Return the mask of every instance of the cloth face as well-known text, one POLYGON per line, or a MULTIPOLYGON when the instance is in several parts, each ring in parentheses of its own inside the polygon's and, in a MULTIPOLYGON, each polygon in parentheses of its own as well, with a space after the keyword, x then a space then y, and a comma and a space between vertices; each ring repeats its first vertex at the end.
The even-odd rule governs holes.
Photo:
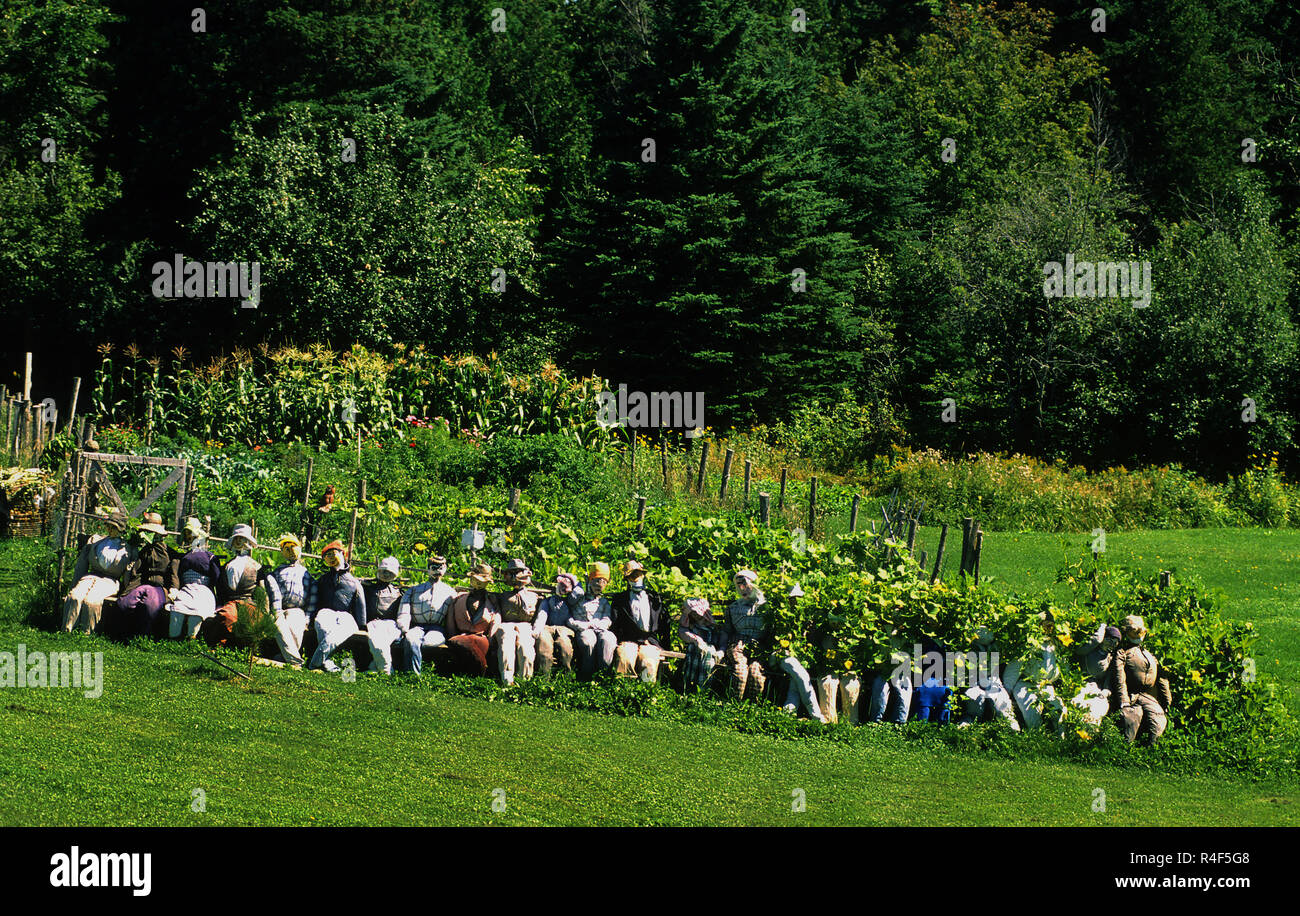
POLYGON ((331 568, 338 568, 341 564, 342 553, 336 549, 327 551, 322 558, 325 565, 331 568))
POLYGON ((301 557, 302 552, 300 546, 290 544, 282 547, 280 553, 283 559, 290 564, 296 563, 301 557))

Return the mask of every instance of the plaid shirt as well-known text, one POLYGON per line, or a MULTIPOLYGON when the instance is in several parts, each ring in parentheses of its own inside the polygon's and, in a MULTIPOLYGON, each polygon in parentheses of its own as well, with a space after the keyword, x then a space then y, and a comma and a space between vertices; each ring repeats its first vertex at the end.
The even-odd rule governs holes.
POLYGON ((721 628, 697 621, 694 625, 679 627, 679 634, 684 645, 686 657, 682 669, 686 682, 703 685, 707 682, 716 664, 711 657, 707 658, 697 641, 687 636, 695 636, 714 649, 723 650, 726 646, 726 635, 721 628))
POLYGON ((402 597, 398 615, 398 625, 404 632, 411 626, 445 629, 448 611, 456 595, 455 589, 440 579, 438 582, 426 581, 407 590, 402 597))
POLYGON ((755 591, 756 599, 752 603, 741 600, 734 601, 728 608, 725 616, 730 642, 742 641, 750 645, 751 649, 763 641, 768 629, 766 617, 763 608, 766 602, 762 592, 755 591))
POLYGON ((271 605, 276 612, 294 608, 301 608, 310 619, 316 608, 316 580, 307 568, 300 563, 280 565, 265 581, 271 605))

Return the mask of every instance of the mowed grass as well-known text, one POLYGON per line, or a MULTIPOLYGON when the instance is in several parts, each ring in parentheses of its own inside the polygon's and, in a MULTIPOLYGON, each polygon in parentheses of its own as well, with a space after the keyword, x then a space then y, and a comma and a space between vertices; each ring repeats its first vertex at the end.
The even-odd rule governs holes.
POLYGON ((517 706, 451 696, 365 675, 349 685, 336 677, 258 668, 252 686, 241 685, 211 663, 173 649, 149 651, 4 623, 0 641, 34 650, 104 651, 104 694, 95 700, 70 689, 0 689, 0 823, 7 825, 1011 825, 1300 825, 1300 788, 1295 784, 1185 777, 1036 761, 1011 762, 903 746, 887 725, 879 727, 879 745, 847 747, 820 741, 795 742, 746 736, 722 729, 517 706), (1093 811, 1098 788, 1105 792, 1106 811, 1093 811), (800 797, 807 810, 791 810, 800 797))

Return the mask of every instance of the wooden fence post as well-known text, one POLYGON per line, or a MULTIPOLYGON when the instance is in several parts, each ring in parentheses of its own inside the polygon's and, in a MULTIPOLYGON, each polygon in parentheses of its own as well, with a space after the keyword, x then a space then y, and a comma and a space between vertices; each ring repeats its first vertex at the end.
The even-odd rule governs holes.
POLYGON ((964 577, 969 569, 970 559, 970 551, 974 520, 971 516, 962 518, 962 550, 960 570, 961 575, 964 577))
POLYGON ((725 452, 719 496, 719 500, 725 500, 731 467, 734 456, 734 449, 728 448, 725 452))
POLYGON ((810 480, 809 512, 807 537, 810 539, 814 538, 816 515, 817 477, 813 476, 810 480))
POLYGON ((151 446, 152 442, 154 417, 154 399, 151 397, 147 399, 146 406, 145 441, 146 446, 151 446))
POLYGON ((366 483, 365 479, 361 479, 358 484, 358 504, 352 511, 349 533, 348 554, 348 561, 350 565, 352 561, 359 509, 366 499, 366 483))
POLYGON ((766 492, 762 492, 758 493, 760 512, 760 523, 765 526, 769 525, 770 521, 770 495, 766 492))
POLYGON ((306 550, 309 521, 311 508, 310 503, 311 490, 314 471, 314 456, 309 456, 305 480, 303 501, 299 529, 299 535, 304 545, 304 550, 306 550))
POLYGON ((1171 571, 1166 570, 1162 570, 1160 574, 1160 589, 1164 590, 1170 587, 1171 581, 1171 571))
POLYGON ((709 443, 706 439, 702 444, 702 448, 696 489, 698 495, 702 495, 707 463, 709 448, 709 443))
POLYGON ((926 566, 927 556, 927 552, 923 549, 918 553, 916 558, 918 567, 924 572, 926 566))
POLYGON ((637 496, 637 510, 636 514, 637 524, 637 533, 639 534, 643 531, 646 509, 647 498, 644 496, 637 496))
POLYGON ((849 526, 849 531, 851 534, 856 532, 858 521, 860 498, 860 494, 855 493, 852 499, 849 526))
POLYGON ((939 579, 941 572, 941 568, 949 525, 945 522, 942 526, 938 543, 934 567, 930 579, 932 584, 939 579))
POLYGON ((909 521, 907 541, 907 548, 910 553, 914 552, 915 542, 918 524, 916 519, 914 518, 909 521))
POLYGON ((23 400, 30 403, 31 397, 32 357, 32 352, 26 352, 25 357, 25 370, 24 375, 23 400))
POLYGON ((744 485, 743 490, 744 500, 747 508, 751 490, 752 461, 746 458, 744 466, 744 485))
POLYGON ((67 432, 72 432, 78 406, 79 394, 81 383, 81 377, 74 377, 73 382, 67 426, 67 432))
POLYGON ((982 530, 977 530, 975 536, 973 548, 974 557, 972 566, 973 582, 977 587, 979 583, 980 559, 982 548, 983 538, 983 534, 982 530))
POLYGON ((780 486, 778 504, 778 511, 782 511, 784 507, 787 483, 787 468, 782 466, 780 476, 780 486))

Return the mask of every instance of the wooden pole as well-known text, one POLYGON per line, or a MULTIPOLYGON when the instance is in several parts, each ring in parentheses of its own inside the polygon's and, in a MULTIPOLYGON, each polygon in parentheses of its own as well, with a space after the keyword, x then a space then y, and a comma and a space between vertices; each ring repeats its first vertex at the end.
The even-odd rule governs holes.
POLYGON ((970 551, 974 520, 971 516, 962 518, 962 551, 960 569, 961 576, 965 576, 969 568, 970 560, 970 551))
POLYGON ((849 526, 850 533, 855 533, 857 528, 859 511, 860 495, 855 493, 852 499, 849 526))
POLYGON ((349 533, 348 552, 348 562, 351 563, 353 555, 358 516, 358 510, 365 500, 366 496, 366 483, 365 479, 361 479, 358 484, 358 505, 352 510, 349 533))
POLYGON ((709 450, 709 443, 706 439, 702 444, 702 448, 696 487, 697 495, 702 495, 705 476, 707 465, 707 461, 709 450))
POLYGON ((907 542, 907 547, 910 554, 914 551, 915 542, 918 524, 916 519, 911 519, 909 523, 907 542))
POLYGON ((310 456, 308 462, 305 481, 302 509, 300 520, 300 538, 306 547, 308 521, 311 509, 310 502, 311 490, 314 471, 314 456, 310 456))
POLYGON ((810 540, 814 537, 816 516, 817 477, 814 476, 810 478, 810 488, 807 536, 810 540))
POLYGON ((725 500, 728 484, 729 476, 734 455, 734 449, 728 448, 725 452, 723 469, 719 495, 719 500, 725 500))
POLYGON ((151 397, 147 399, 146 406, 145 441, 146 446, 150 446, 152 442, 154 414, 154 399, 151 397))
POLYGON ((778 503, 778 511, 783 511, 786 496, 787 478, 787 468, 782 466, 780 476, 780 487, 778 503))
POLYGON ((980 555, 982 548, 983 538, 983 534, 982 530, 977 530, 975 534, 972 567, 974 585, 978 586, 979 582, 980 560, 980 555))
POLYGON ((25 456, 27 433, 27 428, 30 418, 30 412, 26 401, 19 401, 18 409, 19 419, 17 434, 15 440, 15 464, 24 464, 25 456))
POLYGON ((926 566, 927 553, 924 549, 917 554, 917 565, 923 572, 926 566))
POLYGON ((770 495, 766 492, 761 492, 758 494, 760 513, 760 521, 762 525, 767 526, 770 522, 770 495))
POLYGON ((934 567, 930 579, 932 584, 940 579, 941 568, 949 525, 945 522, 942 526, 937 548, 934 567))
POLYGON ((73 430, 78 406, 81 377, 74 377, 69 410, 67 430, 70 434, 73 430))
POLYGON ((1171 583, 1171 572, 1167 570, 1162 570, 1160 574, 1160 589, 1167 589, 1171 583))
POLYGON ((24 375, 23 400, 30 403, 31 397, 32 357, 32 352, 26 352, 25 357, 25 370, 24 375))
POLYGON ((747 508, 751 489, 752 465, 752 461, 746 458, 744 466, 744 498, 747 508))
POLYGON ((647 498, 644 496, 636 496, 637 506, 637 510, 636 514, 637 524, 637 533, 639 534, 643 531, 646 509, 647 498))

